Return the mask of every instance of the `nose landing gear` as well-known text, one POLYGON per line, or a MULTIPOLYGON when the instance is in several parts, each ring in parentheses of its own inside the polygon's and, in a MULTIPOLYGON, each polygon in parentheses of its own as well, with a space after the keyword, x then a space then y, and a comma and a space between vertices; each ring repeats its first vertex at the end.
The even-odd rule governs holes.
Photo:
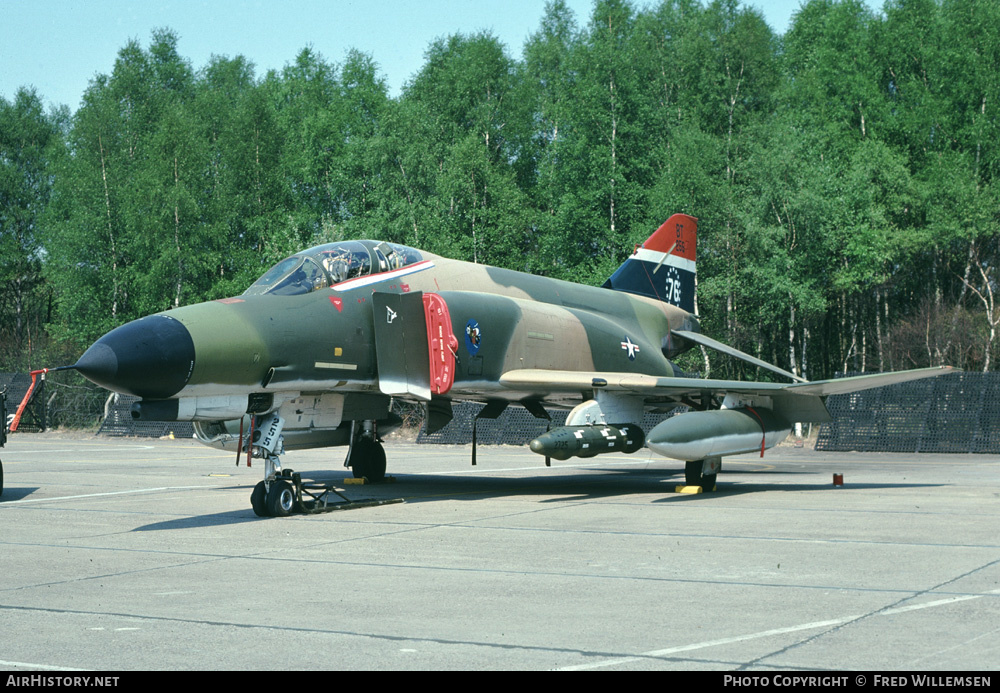
MULTIPOLYGON (((259 430, 263 432, 258 441, 249 441, 255 456, 265 459, 265 478, 254 486, 250 500, 254 513, 259 517, 286 517, 294 513, 313 514, 341 510, 383 505, 403 502, 402 498, 353 500, 346 498, 329 484, 304 483, 298 473, 281 468, 279 454, 283 452, 281 433, 284 423, 282 418, 272 413, 261 422, 259 430)), ((374 475, 380 482, 385 477, 385 454, 381 444, 374 436, 374 424, 364 427, 352 445, 348 458, 356 477, 365 476, 371 481, 374 475), (372 437, 366 437, 364 432, 370 432, 372 437)))

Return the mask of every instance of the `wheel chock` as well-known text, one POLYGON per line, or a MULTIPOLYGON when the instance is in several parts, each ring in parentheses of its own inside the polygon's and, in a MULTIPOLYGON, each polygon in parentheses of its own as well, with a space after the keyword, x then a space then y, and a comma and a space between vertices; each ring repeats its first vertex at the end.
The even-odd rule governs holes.
POLYGON ((700 486, 694 486, 680 485, 675 487, 675 492, 683 494, 699 494, 703 493, 703 488, 700 486))

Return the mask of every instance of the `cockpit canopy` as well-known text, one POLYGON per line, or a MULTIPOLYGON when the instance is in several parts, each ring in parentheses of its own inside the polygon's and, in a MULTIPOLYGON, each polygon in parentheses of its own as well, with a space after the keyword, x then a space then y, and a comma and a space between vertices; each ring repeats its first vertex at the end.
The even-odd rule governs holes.
POLYGON ((287 258, 277 263, 244 292, 245 295, 272 294, 285 296, 303 294, 331 286, 350 279, 395 270, 424 260, 420 252, 410 247, 384 242, 363 240, 338 242, 314 247, 287 258))

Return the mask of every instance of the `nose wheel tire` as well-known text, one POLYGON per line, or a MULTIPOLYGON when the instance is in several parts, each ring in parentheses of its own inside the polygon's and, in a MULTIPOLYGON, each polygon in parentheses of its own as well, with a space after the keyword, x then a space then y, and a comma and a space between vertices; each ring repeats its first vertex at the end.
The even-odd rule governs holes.
POLYGON ((267 517, 266 496, 267 492, 263 481, 260 481, 254 488, 250 498, 252 508, 255 514, 259 517, 267 517))
POLYGON ((275 517, 284 517, 290 515, 295 507, 295 496, 294 491, 289 483, 283 480, 277 480, 272 482, 267 492, 265 501, 267 510, 270 516, 275 517))

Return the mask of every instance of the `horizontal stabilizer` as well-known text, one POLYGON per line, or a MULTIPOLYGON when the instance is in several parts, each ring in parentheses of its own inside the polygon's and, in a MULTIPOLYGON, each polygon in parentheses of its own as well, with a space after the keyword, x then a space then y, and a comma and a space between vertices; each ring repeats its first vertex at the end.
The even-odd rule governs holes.
POLYGON ((780 368, 699 333, 681 330, 671 330, 672 334, 687 340, 739 359, 801 383, 809 382, 804 379, 780 368))

